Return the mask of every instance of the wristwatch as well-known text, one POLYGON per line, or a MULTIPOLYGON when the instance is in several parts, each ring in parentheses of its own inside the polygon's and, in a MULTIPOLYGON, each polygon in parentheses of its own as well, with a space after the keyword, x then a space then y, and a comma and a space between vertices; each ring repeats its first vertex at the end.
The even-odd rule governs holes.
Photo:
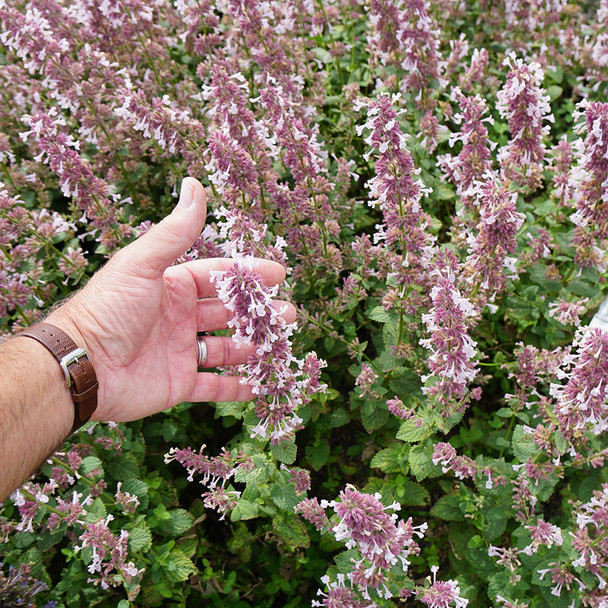
POLYGON ((50 351, 58 362, 64 374, 67 386, 71 391, 74 404, 74 422, 70 433, 75 432, 90 419, 97 406, 98 381, 87 351, 83 348, 79 348, 67 334, 56 326, 46 323, 38 323, 18 332, 14 337, 28 337, 37 341, 50 351))

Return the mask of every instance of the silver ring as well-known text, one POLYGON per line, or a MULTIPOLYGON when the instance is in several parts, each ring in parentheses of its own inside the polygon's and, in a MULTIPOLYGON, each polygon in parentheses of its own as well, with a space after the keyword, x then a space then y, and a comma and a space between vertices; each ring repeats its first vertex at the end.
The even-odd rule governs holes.
POLYGON ((207 346, 204 337, 200 336, 196 339, 197 347, 197 363, 199 367, 205 366, 207 359, 207 346))

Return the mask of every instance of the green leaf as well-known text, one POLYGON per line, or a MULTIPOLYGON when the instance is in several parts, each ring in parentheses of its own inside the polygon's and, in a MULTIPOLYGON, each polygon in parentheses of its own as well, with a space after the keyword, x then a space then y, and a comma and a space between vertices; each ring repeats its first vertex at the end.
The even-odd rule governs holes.
POLYGON ((85 475, 89 475, 92 471, 97 469, 101 470, 100 475, 104 475, 103 465, 100 459, 94 456, 88 456, 83 459, 78 471, 85 475))
POLYGON ((440 498, 431 509, 431 514, 434 516, 447 521, 462 521, 465 519, 463 513, 460 508, 460 500, 458 496, 452 495, 448 495, 440 498))
POLYGON ((376 360, 376 364, 384 371, 394 370, 398 366, 399 362, 390 349, 384 349, 376 360))
POLYGON ((401 424, 401 426, 396 436, 400 440, 411 443, 415 443, 423 441, 430 436, 432 429, 431 425, 428 425, 422 418, 411 418, 401 424))
POLYGON ((484 512, 484 517, 486 521, 484 528, 485 536, 488 541, 491 541, 499 537, 505 530, 507 525, 508 515, 504 508, 496 506, 488 509, 484 512))
POLYGON ((390 389, 403 400, 406 405, 412 402, 414 398, 422 394, 420 390, 421 383, 419 375, 408 369, 400 367, 393 371, 393 378, 390 379, 389 384, 390 389), (396 372, 402 371, 400 370, 404 370, 403 374, 399 377, 394 377, 396 372))
POLYGON ((383 426, 388 421, 389 413, 385 403, 377 400, 368 400, 364 402, 361 414, 361 420, 364 427, 368 432, 370 432, 383 426))
POLYGON ((530 458, 532 458, 540 452, 540 448, 534 443, 530 434, 525 433, 523 425, 517 425, 513 431, 512 440, 512 445, 513 451, 520 463, 524 462, 530 458))
POLYGON ((404 473, 407 465, 407 456, 409 446, 404 446, 402 443, 380 451, 374 455, 370 464, 372 468, 377 468, 387 473, 404 473))
POLYGON ((134 528, 129 531, 128 543, 131 551, 138 551, 142 550, 145 554, 150 548, 152 543, 152 537, 149 529, 145 521, 142 521, 134 528))
POLYGON ((296 494, 292 484, 285 479, 281 479, 270 486, 270 494, 272 501, 281 509, 293 513, 293 508, 303 499, 296 494))
POLYGON ((312 468, 316 471, 320 470, 327 462, 329 457, 330 449, 328 441, 325 439, 321 439, 318 443, 307 445, 305 449, 305 453, 306 459, 312 468))
POLYGON ((232 511, 231 514, 231 521, 237 521, 251 519, 255 518, 258 514, 259 510, 259 504, 243 499, 241 499, 232 511))
POLYGON ((166 442, 170 442, 179 437, 182 431, 182 429, 179 424, 175 420, 168 418, 163 421, 162 426, 162 437, 166 442))
POLYGON ((385 323, 391 320, 392 315, 382 306, 376 306, 369 314, 369 318, 374 321, 380 322, 381 323, 385 323))
POLYGON ((146 483, 138 479, 129 479, 122 482, 121 488, 122 492, 137 496, 140 503, 138 510, 144 510, 148 508, 149 500, 148 487, 146 483))
POLYGON ((183 509, 176 509, 169 511, 170 519, 163 523, 162 528, 171 536, 178 536, 192 527, 194 520, 193 516, 187 511, 183 509))
POLYGON ((240 483, 249 483, 254 480, 259 484, 264 483, 269 478, 270 474, 269 470, 274 471, 276 466, 263 454, 254 454, 251 458, 254 467, 250 470, 246 467, 238 467, 234 477, 234 480, 240 483))
POLYGON ((537 497, 540 502, 545 502, 550 498, 559 480, 556 474, 548 474, 540 479, 535 484, 531 484, 530 490, 533 495, 537 497))
POLYGON ((547 70, 545 75, 548 78, 559 84, 563 81, 564 72, 562 68, 558 66, 559 67, 553 67, 547 70))
POLYGON ((198 546, 198 542, 197 538, 194 538, 190 537, 179 539, 177 544, 177 548, 188 557, 192 558, 195 554, 198 546))
POLYGON ((292 549, 301 547, 305 548, 309 546, 310 542, 305 523, 294 515, 288 516, 281 514, 273 518, 273 530, 284 543, 292 549))
POLYGON ((277 460, 286 464, 291 464, 295 461, 297 454, 297 447, 294 440, 281 444, 271 445, 271 452, 277 460))
POLYGON ((438 183, 433 186, 433 193, 435 194, 434 198, 441 200, 451 200, 456 195, 453 189, 447 185, 443 183, 438 183))
POLYGON ((361 557, 352 549, 349 549, 337 555, 334 559, 339 572, 343 574, 347 574, 351 572, 353 568, 353 562, 358 560, 357 559, 361 557))
POLYGON ((550 98, 550 101, 554 101, 559 98, 562 94, 564 89, 560 86, 556 85, 552 85, 547 88, 547 92, 550 98))
POLYGON ((96 523, 101 519, 105 519, 107 515, 106 509, 101 498, 96 497, 87 512, 85 519, 86 524, 96 523))
POLYGON ((186 556, 179 550, 173 550, 169 555, 167 562, 163 566, 164 573, 169 582, 181 582, 187 580, 191 575, 198 571, 191 559, 186 556))
POLYGON ((244 407, 243 403, 239 402, 217 402, 215 406, 216 417, 221 416, 221 417, 230 416, 239 419, 243 418, 244 412, 244 407))
POLYGON ((350 421, 350 417, 345 409, 340 407, 336 409, 329 414, 324 418, 324 423, 326 420, 326 427, 324 424, 323 428, 328 430, 342 426, 347 425, 350 421))
POLYGON ((396 345, 398 338, 398 321, 390 319, 383 327, 383 338, 386 345, 396 345))
POLYGON ((108 469, 108 473, 115 479, 119 481, 124 481, 128 479, 139 479, 139 468, 136 457, 132 454, 124 451, 120 456, 114 459, 108 469))
POLYGON ((419 482, 437 471, 438 467, 435 467, 432 462, 432 457, 428 450, 422 445, 414 445, 410 451, 409 456, 410 471, 419 482))
POLYGON ((423 506, 427 504, 430 499, 430 496, 427 490, 419 484, 408 480, 407 479, 402 487, 402 492, 398 494, 400 503, 405 506, 423 506))
MULTIPOLYGON (((30 569, 29 572, 34 578, 41 578, 46 575, 43 560, 43 555, 38 547, 30 547, 21 557, 21 563, 28 564, 30 569)), ((0 602, 5 596, 3 592, 0 596, 0 602)), ((10 582, 9 584, 9 596, 10 594, 10 582)), ((10 608, 7 604, 5 608, 10 608)), ((0 605, 4 606, 6 605, 2 604, 0 605)), ((4 591, 5 588, 1 590, 4 591)))
POLYGON ((597 285, 582 279, 575 279, 570 281, 569 286, 569 290, 574 294, 581 296, 585 296, 590 298, 594 298, 597 294, 598 289, 597 285))

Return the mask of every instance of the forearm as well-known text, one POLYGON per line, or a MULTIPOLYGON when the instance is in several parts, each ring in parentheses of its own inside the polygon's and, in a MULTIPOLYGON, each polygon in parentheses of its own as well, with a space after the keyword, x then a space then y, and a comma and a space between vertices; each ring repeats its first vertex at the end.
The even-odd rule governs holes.
POLYGON ((4 500, 9 494, 29 477, 69 434, 74 418, 74 405, 60 366, 46 348, 34 340, 26 337, 18 337, 0 345, 0 501, 4 500))

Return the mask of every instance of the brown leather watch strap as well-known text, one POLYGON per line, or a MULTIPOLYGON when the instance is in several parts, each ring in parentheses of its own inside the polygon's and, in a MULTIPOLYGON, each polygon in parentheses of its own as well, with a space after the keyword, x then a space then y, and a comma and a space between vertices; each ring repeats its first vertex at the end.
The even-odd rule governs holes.
POLYGON ((50 351, 61 366, 66 378, 66 386, 71 388, 75 408, 74 413, 74 422, 71 433, 75 431, 88 421, 97 407, 97 394, 98 384, 93 366, 85 349, 79 348, 69 336, 59 328, 47 323, 40 323, 31 326, 17 333, 14 337, 28 337, 37 341, 50 351))

